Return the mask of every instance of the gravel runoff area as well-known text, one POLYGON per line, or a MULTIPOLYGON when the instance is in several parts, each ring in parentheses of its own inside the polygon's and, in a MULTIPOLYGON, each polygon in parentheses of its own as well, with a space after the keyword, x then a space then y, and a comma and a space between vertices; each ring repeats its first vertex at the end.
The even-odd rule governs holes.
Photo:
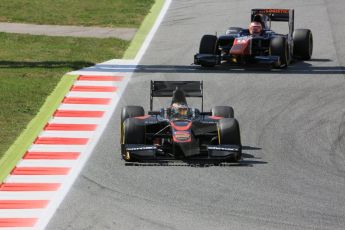
POLYGON ((27 34, 37 35, 56 36, 64 36, 83 37, 106 38, 117 38, 128 41, 132 39, 136 33, 137 29, 133 28, 114 28, 96 27, 74 26, 45 25, 40 25, 17 23, 0 23, 0 32, 14 33, 27 34))

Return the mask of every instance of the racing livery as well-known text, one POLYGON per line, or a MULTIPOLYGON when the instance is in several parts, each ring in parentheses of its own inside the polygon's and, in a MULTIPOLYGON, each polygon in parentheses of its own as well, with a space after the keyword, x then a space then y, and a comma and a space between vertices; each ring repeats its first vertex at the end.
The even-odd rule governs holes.
POLYGON ((179 159, 184 160, 194 160, 239 161, 242 155, 242 148, 238 121, 234 117, 234 112, 232 107, 228 106, 214 106, 210 112, 203 112, 203 106, 201 106, 201 110, 188 107, 186 97, 197 97, 201 98, 203 104, 203 81, 151 81, 150 111, 145 115, 143 107, 139 106, 127 106, 122 109, 121 120, 121 152, 122 158, 126 161, 138 161, 179 159), (172 97, 172 101, 170 106, 153 112, 153 97, 172 97))
POLYGON ((194 64, 206 67, 211 67, 226 62, 236 63, 242 65, 250 63, 265 63, 270 65, 275 68, 286 68, 292 60, 300 59, 301 60, 308 60, 311 58, 313 49, 313 39, 312 32, 308 29, 294 29, 294 9, 251 9, 251 23, 248 29, 237 27, 230 27, 226 32, 226 34, 218 37, 214 35, 204 35, 201 40, 200 44, 199 51, 194 57, 194 64), (279 34, 271 30, 271 21, 288 22, 288 26, 289 30, 287 34, 279 34))

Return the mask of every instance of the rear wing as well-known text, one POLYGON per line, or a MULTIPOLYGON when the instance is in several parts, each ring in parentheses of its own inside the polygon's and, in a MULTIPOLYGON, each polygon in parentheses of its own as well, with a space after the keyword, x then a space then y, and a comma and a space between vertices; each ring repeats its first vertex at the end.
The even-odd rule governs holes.
POLYGON ((173 91, 178 87, 184 91, 186 97, 200 97, 202 101, 201 111, 202 110, 203 112, 203 81, 151 81, 150 92, 150 109, 152 112, 153 106, 153 98, 156 97, 172 97, 173 95, 173 91))
POLYGON ((256 14, 257 15, 265 15, 269 17, 271 21, 275 21, 288 22, 289 24, 289 35, 292 35, 294 28, 294 9, 252 9, 251 12, 251 21, 253 21, 256 14))

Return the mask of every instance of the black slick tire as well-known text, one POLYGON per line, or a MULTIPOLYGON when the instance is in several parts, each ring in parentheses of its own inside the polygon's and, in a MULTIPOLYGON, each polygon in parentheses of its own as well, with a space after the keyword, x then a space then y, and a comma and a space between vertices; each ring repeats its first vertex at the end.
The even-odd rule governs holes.
POLYGON ((125 106, 127 107, 123 107, 122 110, 120 123, 121 131, 121 143, 123 143, 123 128, 124 122, 127 118, 140 116, 144 116, 144 111, 143 107, 139 106, 125 106))
POLYGON ((240 150, 236 156, 232 159, 231 160, 236 162, 240 160, 242 156, 242 149, 240 133, 240 129, 239 124, 237 120, 233 118, 224 118, 220 120, 219 121, 218 125, 219 131, 219 143, 222 145, 238 145, 240 146, 240 150))
POLYGON ((303 60, 308 60, 311 58, 313 51, 313 36, 311 30, 307 29, 296 29, 293 34, 294 49, 293 50, 294 57, 303 60))
POLYGON ((275 56, 279 56, 280 58, 280 63, 273 66, 275 68, 286 68, 288 65, 290 60, 290 56, 287 42, 285 38, 280 36, 279 36, 271 39, 270 44, 270 55, 275 56))
MULTIPOLYGON (((217 46, 218 40, 217 36, 213 35, 204 35, 201 40, 200 43, 199 50, 199 54, 209 54, 216 55, 217 51, 217 46)), ((214 64, 202 64, 203 67, 213 67, 216 65, 214 64)))
MULTIPOLYGON (((145 144, 145 127, 143 124, 142 120, 141 120, 134 118, 129 118, 124 121, 123 126, 123 138, 122 143, 125 144, 145 144)), ((125 161, 130 162, 136 160, 132 158, 129 154, 129 152, 127 156, 123 149, 122 156, 122 157, 125 161)))

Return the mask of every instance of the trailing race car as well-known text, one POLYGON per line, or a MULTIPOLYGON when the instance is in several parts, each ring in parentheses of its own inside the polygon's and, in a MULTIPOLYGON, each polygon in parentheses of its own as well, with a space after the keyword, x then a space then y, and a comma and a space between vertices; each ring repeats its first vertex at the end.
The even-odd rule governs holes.
POLYGON ((121 120, 121 155, 124 160, 130 162, 138 162, 154 160, 168 160, 172 159, 189 160, 215 160, 220 162, 225 161, 232 161, 236 162, 240 160, 242 155, 242 148, 240 136, 240 130, 238 122, 234 117, 234 111, 232 107, 228 106, 216 106, 212 108, 210 112, 203 112, 203 81, 151 81, 150 111, 145 115, 143 107, 139 106, 127 106, 122 109, 121 120), (171 105, 158 111, 153 111, 153 97, 172 97, 171 105), (198 97, 202 99, 201 111, 198 109, 188 107, 186 97, 198 97))
POLYGON ((194 64, 200 65, 206 67, 212 67, 220 64, 224 61, 241 64, 254 63, 264 63, 269 64, 275 68, 286 68, 293 59, 308 60, 311 58, 313 50, 313 38, 311 30, 307 29, 298 29, 294 30, 294 9, 251 9, 251 22, 248 30, 238 27, 230 27, 223 36, 207 35, 203 36, 200 43, 199 52, 194 57, 194 64), (271 21, 277 21, 288 22, 289 30, 287 34, 282 34, 276 33, 271 30, 271 21))

